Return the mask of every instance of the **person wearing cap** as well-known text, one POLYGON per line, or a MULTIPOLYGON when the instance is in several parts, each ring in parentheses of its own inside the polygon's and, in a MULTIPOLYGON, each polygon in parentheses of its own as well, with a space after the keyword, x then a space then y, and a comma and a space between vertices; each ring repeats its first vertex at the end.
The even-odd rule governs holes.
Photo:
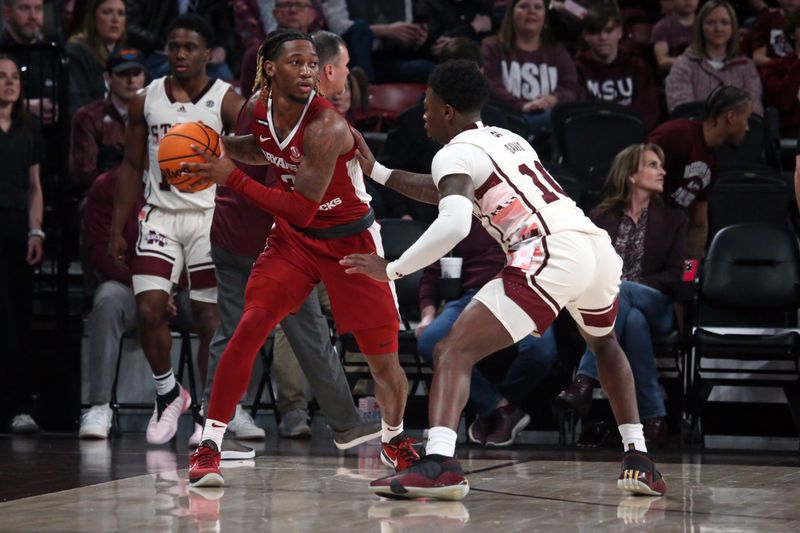
POLYGON ((144 87, 146 75, 144 65, 144 56, 139 50, 132 48, 125 48, 115 51, 109 56, 103 78, 109 89, 108 96, 94 101, 78 109, 73 116, 70 157, 70 166, 73 176, 80 185, 88 188, 96 177, 121 163, 124 152, 124 134, 127 121, 127 110, 129 101, 137 91, 144 87))
MULTIPOLYGON (((134 48, 114 51, 109 57, 104 78, 110 89, 108 97, 81 107, 74 116, 70 160, 72 172, 80 184, 89 188, 82 215, 81 237, 83 265, 88 287, 93 288, 92 309, 87 318, 86 330, 89 367, 89 390, 88 401, 91 406, 81 417, 79 436, 83 438, 105 439, 111 427, 111 409, 109 405, 116 355, 122 335, 135 326, 135 306, 130 270, 119 269, 106 253, 110 231, 111 216, 118 169, 124 155, 124 134, 127 121, 128 102, 145 84, 145 73, 142 53, 134 48)), ((128 242, 133 243, 138 235, 137 213, 145 201, 141 194, 136 207, 125 224, 125 237, 128 242)))
POLYGON ((78 108, 106 95, 107 89, 104 73, 109 55, 118 48, 126 45, 126 3, 122 0, 91 0, 86 12, 82 31, 71 38, 64 49, 68 57, 69 89, 70 98, 69 105, 70 114, 74 114, 78 108))

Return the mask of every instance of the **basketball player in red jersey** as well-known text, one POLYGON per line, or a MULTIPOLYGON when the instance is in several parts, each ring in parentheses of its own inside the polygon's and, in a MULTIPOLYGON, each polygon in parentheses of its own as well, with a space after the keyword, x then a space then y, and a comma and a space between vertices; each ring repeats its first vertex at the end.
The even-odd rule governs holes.
POLYGON ((245 295, 245 309, 239 324, 220 361, 213 383, 207 421, 200 446, 190 459, 190 483, 194 486, 219 486, 224 482, 219 472, 219 452, 226 424, 249 381, 254 356, 268 333, 283 317, 297 309, 320 280, 325 283, 339 330, 352 332, 366 357, 376 384, 376 395, 382 411, 382 460, 400 471, 419 459, 411 438, 404 436, 402 420, 408 384, 397 357, 398 314, 392 285, 378 282, 365 276, 348 276, 339 260, 350 253, 382 254, 382 244, 356 156, 356 142, 345 118, 315 90, 318 73, 318 57, 311 38, 303 32, 283 29, 271 33, 260 48, 258 80, 263 97, 255 107, 252 135, 224 138, 225 158, 203 155, 207 163, 186 165, 193 173, 230 187, 275 216, 275 226, 268 238, 267 246, 252 268, 245 295), (236 168, 229 157, 250 164, 272 164, 280 171, 280 189, 261 185, 236 168))

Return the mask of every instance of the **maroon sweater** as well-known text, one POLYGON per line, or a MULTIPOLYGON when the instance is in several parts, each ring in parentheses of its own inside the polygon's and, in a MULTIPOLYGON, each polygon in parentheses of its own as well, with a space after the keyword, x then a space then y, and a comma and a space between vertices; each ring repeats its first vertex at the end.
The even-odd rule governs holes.
POLYGON ((650 133, 647 142, 659 145, 665 153, 665 170, 664 189, 662 195, 665 201, 676 207, 687 208, 696 201, 708 201, 716 176, 716 157, 712 149, 706 145, 702 128, 702 122, 685 119, 675 119, 663 123, 650 133))
POLYGON ((580 92, 575 65, 566 49, 560 44, 541 48, 533 53, 515 49, 506 54, 496 36, 485 39, 482 45, 482 52, 484 69, 490 85, 490 100, 516 110, 521 111, 524 104, 542 95, 552 94, 557 97, 559 103, 573 101, 577 99, 580 92))
POLYGON ((640 114, 648 132, 657 124, 660 112, 657 90, 652 71, 646 63, 637 57, 622 52, 608 65, 595 59, 589 50, 585 50, 577 54, 576 61, 579 83, 586 99, 591 100, 604 100, 628 107, 640 114))
POLYGON ((757 18, 753 28, 753 50, 757 49, 763 46, 767 47, 767 56, 771 58, 784 57, 792 51, 792 46, 785 34, 786 19, 782 9, 774 8, 762 12, 757 18))
MULTIPOLYGON (((453 256, 463 258, 462 271, 462 290, 478 289, 495 277, 505 265, 506 256, 497 241, 488 234, 477 219, 473 218, 470 233, 452 251, 453 256)), ((439 280, 441 276, 441 269, 438 260, 424 270, 419 289, 419 306, 421 310, 430 305, 437 308, 441 300, 439 289, 439 280)))
POLYGON ((764 106, 774 106, 780 111, 780 131, 782 136, 795 137, 800 129, 800 101, 798 101, 798 91, 800 91, 800 59, 795 52, 791 52, 784 57, 772 59, 760 69, 760 74, 764 92, 764 106))
POLYGON ((72 127, 70 157, 70 169, 80 183, 88 187, 98 175, 118 165, 122 162, 124 147, 125 123, 110 98, 93 102, 78 109, 73 118, 72 127))
MULTIPOLYGON (((82 221, 84 254, 88 268, 99 282, 115 280, 130 287, 132 286, 130 269, 121 270, 108 254, 108 246, 113 208, 113 199, 117 181, 118 166, 105 173, 96 177, 89 190, 84 208, 82 221)), ((126 264, 130 265, 134 255, 135 247, 138 237, 138 215, 145 203, 142 191, 123 228, 123 235, 127 244, 126 264)))
MULTIPOLYGON (((237 255, 251 257, 256 257, 264 250, 267 236, 273 224, 273 217, 228 187, 217 187, 216 204, 210 235, 211 243, 237 255)), ((274 167, 265 165, 261 166, 250 166, 236 161, 236 165, 253 179, 264 185, 272 185, 274 181, 274 167)), ((236 134, 246 135, 251 133, 252 113, 248 113, 248 104, 244 105, 240 113, 235 129, 236 134)))

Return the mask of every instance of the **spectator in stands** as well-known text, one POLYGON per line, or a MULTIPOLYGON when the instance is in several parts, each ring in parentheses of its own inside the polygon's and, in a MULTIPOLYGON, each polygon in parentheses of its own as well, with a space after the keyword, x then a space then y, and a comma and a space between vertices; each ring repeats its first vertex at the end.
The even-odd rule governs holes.
POLYGON ((800 34, 800 11, 788 18, 785 32, 793 46, 793 50, 782 57, 777 57, 769 60, 759 69, 764 90, 764 106, 773 106, 778 109, 780 116, 780 134, 784 137, 796 137, 800 131, 800 100, 798 96, 800 92, 800 34))
POLYGON ((785 30, 787 20, 791 15, 800 12, 800 0, 778 0, 779 8, 772 8, 762 11, 757 18, 753 30, 753 59, 757 67, 763 67, 770 59, 782 57, 791 52, 792 48, 785 30))
POLYGON ((81 186, 88 188, 96 177, 121 163, 124 153, 124 135, 127 118, 128 101, 145 85, 144 57, 137 49, 122 49, 114 51, 109 57, 104 77, 110 89, 108 97, 91 103, 78 109, 73 118, 72 125, 70 160, 71 171, 81 186))
POLYGON ((613 6, 600 5, 589 10, 582 21, 583 37, 589 48, 576 56, 576 66, 581 87, 589 100, 609 101, 628 107, 640 114, 649 132, 658 122, 660 109, 657 90, 651 68, 640 58, 620 50, 619 44, 622 37, 622 21, 619 11, 613 6))
MULTIPOLYGON (((274 19, 275 28, 286 28, 299 30, 308 33, 314 30, 314 25, 318 14, 310 0, 279 0, 271 12, 274 19)), ((251 45, 247 48, 242 59, 240 74, 240 92, 247 99, 252 93, 257 71, 260 67, 257 63, 258 52, 263 41, 263 36, 258 42, 251 45)))
MULTIPOLYGON (((638 408, 648 449, 656 448, 664 444, 667 436, 666 411, 658 379, 651 338, 668 333, 675 328, 676 322, 669 295, 681 279, 686 255, 687 218, 683 210, 665 206, 661 197, 664 187, 664 153, 658 145, 638 144, 626 148, 615 157, 605 184, 600 204, 589 214, 592 221, 608 233, 623 264, 615 333, 629 360, 635 383, 638 408)), ((557 401, 586 416, 591 405, 593 389, 600 384, 595 354, 587 349, 582 358, 573 383, 559 394, 557 401)))
MULTIPOLYGON (((58 111, 55 101, 57 94, 57 57, 45 53, 17 48, 9 51, 20 68, 26 72, 26 100, 28 111, 45 125, 56 123, 58 111)), ((3 0, 2 12, 5 25, 0 36, 0 45, 19 46, 44 42, 41 32, 43 25, 43 0, 3 0)))
POLYGON ((675 61, 666 79, 666 96, 668 108, 671 112, 676 106, 685 103, 703 101, 717 86, 724 85, 738 87, 747 92, 753 103, 753 111, 762 116, 764 112, 762 102, 762 85, 755 66, 752 60, 739 53, 739 38, 738 23, 732 6, 725 0, 710 0, 702 6, 696 17, 693 37, 690 46, 675 61))
POLYGON ((675 60, 684 50, 691 40, 695 17, 695 12, 698 6, 698 0, 674 0, 672 14, 665 16, 654 25, 651 36, 653 44, 653 49, 657 64, 661 71, 665 73, 669 72, 675 60))
POLYGON ((420 0, 415 3, 417 18, 426 22, 428 28, 427 39, 421 48, 437 59, 442 48, 448 41, 458 37, 466 37, 479 42, 497 31, 491 18, 491 4, 485 0, 420 0))
POLYGON ((323 28, 324 22, 320 0, 277 0, 248 0, 232 0, 232 4, 234 25, 243 50, 247 50, 253 47, 257 49, 264 40, 267 34, 280 27, 300 29, 303 25, 310 29, 302 31, 315 31, 323 28), (311 22, 306 26, 305 22, 300 22, 313 15, 311 22))
MULTIPOLYGON (((112 412, 109 405, 117 355, 122 336, 136 326, 136 305, 132 287, 131 273, 129 269, 122 270, 107 254, 113 206, 113 198, 117 180, 117 165, 108 171, 101 174, 92 182, 83 211, 82 238, 84 269, 90 273, 94 290, 92 309, 87 318, 86 328, 89 372, 89 391, 88 400, 91 406, 81 417, 79 437, 105 439, 108 435, 112 421, 112 412)), ((128 246, 125 264, 129 266, 134 255, 134 245, 138 237, 138 215, 144 205, 144 198, 141 194, 125 224, 123 234, 128 246)), ((115 122, 107 130, 118 137, 124 132, 124 126, 115 122)), ((86 142, 96 142, 93 138, 86 142)))
POLYGON ((741 142, 748 130, 748 121, 753 105, 751 98, 743 89, 727 86, 720 86, 711 92, 705 102, 703 120, 675 119, 661 124, 649 134, 647 142, 658 145, 664 152, 664 168, 666 172, 662 195, 667 204, 687 210, 689 216, 687 257, 699 260, 703 255, 708 237, 708 201, 716 179, 717 160, 713 148, 724 144, 737 145, 741 142))
POLYGON ((107 90, 105 74, 107 60, 111 52, 125 44, 125 30, 126 8, 124 0, 93 0, 87 11, 82 32, 71 37, 66 47, 66 53, 69 59, 70 99, 70 115, 73 115, 78 108, 105 97, 107 90))
POLYGON ((486 39, 482 47, 483 65, 490 84, 490 102, 502 105, 522 113, 528 125, 530 135, 536 135, 549 126, 551 109, 558 103, 576 100, 580 91, 575 65, 564 47, 552 41, 546 23, 546 8, 544 0, 515 0, 509 4, 497 35, 486 39))
POLYGON ((367 74, 369 82, 408 82, 425 83, 434 66, 421 48, 427 39, 427 24, 414 19, 412 0, 364 0, 357 2, 342 0, 321 0, 327 29, 344 37, 351 55, 351 66, 360 66, 367 74))
MULTIPOLYGON (((500 384, 494 385, 475 366, 472 371, 469 400, 471 406, 477 411, 478 417, 468 428, 469 439, 473 442, 495 446, 506 446, 513 443, 518 433, 526 427, 531 418, 519 406, 536 384, 547 376, 558 357, 554 336, 545 334, 539 340, 530 335, 514 345, 517 355, 500 384)), ((445 302, 442 312, 437 315, 442 298, 440 288, 441 268, 437 261, 424 270, 419 289, 420 322, 415 331, 418 341, 418 353, 432 367, 435 345, 447 335, 455 322, 482 286, 496 276, 505 265, 505 254, 499 245, 486 231, 478 220, 473 217, 470 233, 451 252, 452 256, 462 258, 460 295, 445 302)))
POLYGON ((227 80, 234 80, 232 68, 237 66, 238 57, 235 53, 237 48, 231 13, 227 0, 196 0, 192 1, 174 0, 126 0, 127 8, 127 31, 129 44, 143 51, 147 59, 146 68, 153 77, 159 77, 169 73, 165 50, 166 40, 165 30, 171 21, 178 15, 186 13, 195 13, 202 17, 213 27, 216 43, 210 43, 211 55, 207 70, 209 76, 227 80))
POLYGON ((43 215, 43 195, 40 181, 41 139, 35 123, 25 111, 21 93, 20 68, 9 55, 0 55, 0 131, 0 158, 3 162, 3 170, 0 175, 0 276, 3 280, 0 296, 0 357, 4 366, 0 378, 0 388, 3 392, 3 400, 0 404, 0 424, 15 433, 30 433, 40 429, 33 417, 35 407, 33 400, 34 355, 29 349, 30 337, 29 333, 32 299, 32 267, 42 260, 45 234, 42 229, 43 215))

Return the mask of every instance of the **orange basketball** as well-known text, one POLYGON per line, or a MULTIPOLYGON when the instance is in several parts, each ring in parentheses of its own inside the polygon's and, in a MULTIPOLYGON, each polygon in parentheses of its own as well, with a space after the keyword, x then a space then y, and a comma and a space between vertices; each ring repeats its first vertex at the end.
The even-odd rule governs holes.
POLYGON ((218 157, 220 153, 220 142, 219 135, 215 130, 201 122, 189 122, 187 123, 177 124, 170 128, 160 142, 158 153, 159 165, 163 177, 169 183, 180 191, 190 193, 202 191, 212 186, 213 182, 202 178, 190 177, 185 176, 187 171, 180 166, 182 162, 204 162, 203 158, 190 147, 194 145, 218 157))

